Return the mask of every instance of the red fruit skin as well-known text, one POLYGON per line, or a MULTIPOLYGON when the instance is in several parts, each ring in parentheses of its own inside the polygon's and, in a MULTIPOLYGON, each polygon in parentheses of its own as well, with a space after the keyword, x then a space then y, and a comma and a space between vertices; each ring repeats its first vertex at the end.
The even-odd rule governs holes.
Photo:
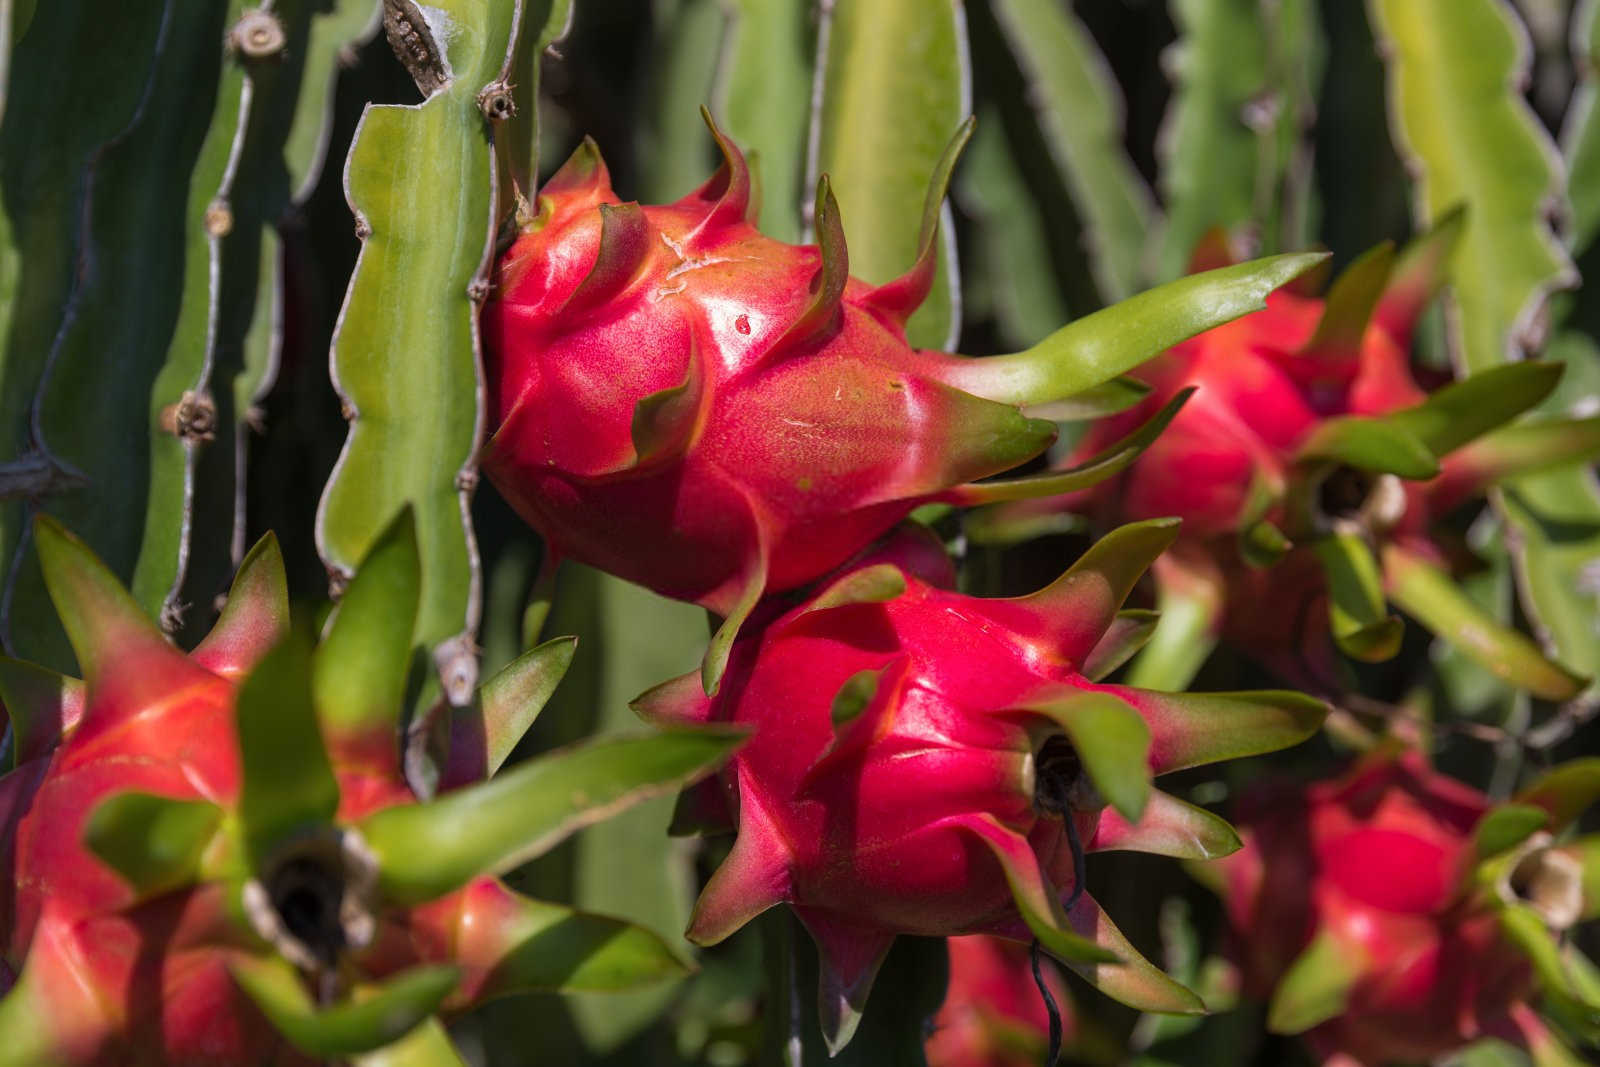
MULTIPOLYGON (((1026 717, 1001 715, 1052 681, 1092 688, 1065 663, 1052 663, 1025 641, 982 613, 982 602, 909 580, 906 594, 885 604, 852 605, 830 611, 788 615, 759 641, 735 650, 726 699, 717 700, 712 719, 755 726, 754 736, 734 758, 732 775, 742 812, 757 808, 787 852, 791 901, 820 917, 897 932, 947 936, 997 929, 1016 917, 1015 907, 998 863, 983 842, 951 819, 985 812, 1028 840, 1055 886, 1072 885, 1072 861, 1061 819, 1039 817, 1025 784, 1036 742, 1026 717), (821 762, 836 736, 830 714, 833 697, 853 674, 886 668, 878 698, 850 734, 861 742, 838 746, 821 762)), ((1091 840, 1099 813, 1077 815, 1080 841, 1091 840)))
MULTIPOLYGON (((929 1067, 1037 1067, 1048 1048, 1049 1024, 1045 1006, 1034 979, 1028 946, 999 938, 978 935, 948 939, 950 976, 946 997, 933 1021, 933 1031, 924 1046, 929 1067)), ((1065 984, 1052 962, 1041 959, 1041 969, 1062 1018, 1064 1044, 1071 1044, 1075 1029, 1072 1003, 1065 984)))
MULTIPOLYGON (((772 904, 788 903, 815 937, 828 968, 844 989, 860 989, 895 935, 954 936, 981 933, 1031 940, 997 853, 1017 858, 1019 877, 1043 894, 1067 895, 1076 877, 1066 820, 1037 801, 1039 750, 1061 727, 1031 707, 1083 691, 1113 694, 1144 716, 1152 734, 1148 765, 1159 775, 1181 758, 1184 729, 1143 691, 1091 683, 1077 671, 1113 616, 1120 596, 1108 602, 1066 604, 1058 585, 1027 598, 989 600, 970 597, 930 584, 903 566, 904 591, 885 600, 828 605, 829 590, 850 584, 850 572, 812 600, 748 632, 735 643, 724 687, 709 699, 688 676, 640 699, 644 715, 747 725, 753 733, 721 775, 727 809, 737 813, 738 837, 733 851, 703 892, 689 930, 691 940, 712 944, 772 904), (862 672, 877 672, 876 688, 864 706, 835 723, 836 695, 862 672)), ((1105 808, 1068 808, 1078 840, 1092 852, 1105 808)), ((921 557, 901 542, 861 561, 865 566, 921 557)), ((1076 589, 1098 588, 1097 579, 1087 578, 1076 589)))
POLYGON ((1473 857, 1472 830, 1491 804, 1481 793, 1429 769, 1420 753, 1411 751, 1365 759, 1342 777, 1305 787, 1261 787, 1243 798, 1237 820, 1245 848, 1219 862, 1225 877, 1225 900, 1247 991, 1267 999, 1297 956, 1320 934, 1330 934, 1360 969, 1343 1014, 1308 1031, 1307 1040, 1324 1057, 1342 1053, 1363 1064, 1427 1061, 1512 1026, 1512 1017, 1531 995, 1535 980, 1523 955, 1500 935, 1494 914, 1457 891, 1473 857))
POLYGON ((541 217, 506 251, 482 317, 493 437, 482 454, 482 469, 513 507, 562 554, 727 615, 753 581, 775 592, 799 586, 838 566, 928 498, 959 484, 1005 470, 1045 449, 1055 434, 1051 426, 953 388, 942 379, 956 357, 910 348, 904 334, 904 310, 882 290, 849 278, 835 306, 816 311, 823 259, 815 246, 791 246, 764 236, 745 219, 744 162, 731 149, 729 166, 705 188, 671 205, 635 207, 643 236, 631 248, 626 282, 597 303, 586 295, 601 250, 602 206, 618 204, 602 164, 570 165, 550 181, 540 198, 541 217), (640 459, 632 436, 639 401, 688 382, 684 395, 670 405, 670 447, 640 459))

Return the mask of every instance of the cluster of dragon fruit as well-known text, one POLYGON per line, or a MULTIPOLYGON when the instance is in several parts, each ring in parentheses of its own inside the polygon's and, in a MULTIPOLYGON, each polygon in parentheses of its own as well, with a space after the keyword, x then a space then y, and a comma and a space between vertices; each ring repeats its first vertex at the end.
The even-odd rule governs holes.
POLYGON ((1196 252, 1194 270, 1256 280, 1254 307, 1217 306, 1209 329, 1094 361, 1069 343, 979 358, 911 348, 904 329, 936 277, 938 208, 963 135, 940 165, 917 261, 887 285, 852 278, 838 205, 821 180, 812 246, 778 243, 753 225, 751 174, 738 148, 717 133, 725 163, 701 189, 662 207, 620 201, 590 142, 546 182, 500 262, 483 319, 491 424, 482 469, 550 551, 704 607, 720 619, 699 670, 649 689, 634 704, 654 735, 591 742, 500 768, 574 654, 570 640, 538 646, 487 683, 473 703, 402 729, 420 572, 409 513, 394 519, 325 621, 291 620, 279 553, 270 537, 247 556, 216 628, 189 653, 174 647, 82 543, 47 518, 34 527, 45 577, 84 679, 0 659, 14 764, 0 781, 7 879, 0 891, 0 1064, 391 1062, 393 1048, 449 1049, 446 1022, 488 998, 526 990, 622 990, 683 972, 683 951, 628 923, 525 897, 500 877, 631 799, 678 789, 680 822, 732 842, 696 901, 687 940, 714 946, 773 908, 792 912, 818 953, 817 1023, 835 1053, 874 1009, 873 981, 898 936, 949 938, 950 985, 925 1047, 937 1067, 1033 1064, 1097 1040, 1089 998, 1102 994, 1152 1015, 1199 1015, 1246 995, 1329 1064, 1425 1061, 1495 1036, 1550 1064, 1580 1062, 1569 1040, 1596 1032, 1600 979, 1569 933, 1600 912, 1600 839, 1572 832, 1600 785, 1600 759, 1557 765, 1503 803, 1430 768, 1426 723, 1401 709, 1373 728, 1345 707, 1350 665, 1396 656, 1410 617, 1538 700, 1565 702, 1588 684, 1460 594, 1436 522, 1508 477, 1600 452, 1597 420, 1517 421, 1556 386, 1561 366, 1529 361, 1424 389, 1410 366, 1411 333, 1437 293, 1464 218, 1450 214, 1404 249, 1375 248, 1317 295, 1314 253, 1234 264, 1220 238, 1196 252), (1095 853, 1122 850, 1178 859, 1220 893, 1235 939, 1228 980, 1193 988, 1143 956, 1086 888, 1095 853), (986 598, 961 592, 940 512, 966 518, 973 540, 1015 541, 1068 515, 1097 537, 1043 590, 986 598), (1319 782, 1258 776, 1229 821, 1153 783, 1158 776, 1308 743, 1326 726, 1352 751, 1340 776, 1319 782), (1186 692, 1215 643, 1237 645, 1298 691, 1186 692), (1099 415, 1065 448, 1046 409, 1072 401, 1099 415), (439 768, 426 787, 410 769, 420 760, 439 768), (1070 989, 1057 961, 1099 993, 1070 989))

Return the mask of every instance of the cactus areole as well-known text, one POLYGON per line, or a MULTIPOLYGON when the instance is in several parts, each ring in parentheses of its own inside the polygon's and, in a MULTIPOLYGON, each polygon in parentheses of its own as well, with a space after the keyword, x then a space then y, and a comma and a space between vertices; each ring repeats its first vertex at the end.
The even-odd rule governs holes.
POLYGON ((848 1039, 882 957, 897 933, 945 936, 987 933, 1040 942, 1110 994, 1153 1011, 1199 1011, 1199 1000, 1138 956, 1082 888, 1082 851, 1129 849, 1196 855, 1225 854, 1237 840, 1224 822, 1149 787, 1151 774, 1296 742, 1321 723, 1322 705, 1290 693, 1173 695, 1098 684, 1082 673, 1123 637, 1120 604, 1146 566, 1173 539, 1176 524, 1169 520, 1128 526, 1103 539, 1055 583, 1030 597, 984 600, 941 589, 895 561, 869 558, 830 582, 813 598, 736 642, 722 694, 706 698, 691 675, 665 684, 635 703, 647 718, 744 724, 755 732, 722 779, 739 827, 735 846, 700 897, 688 933, 698 943, 716 942, 768 907, 786 901, 812 934, 824 960, 818 1012, 832 1048, 848 1039))

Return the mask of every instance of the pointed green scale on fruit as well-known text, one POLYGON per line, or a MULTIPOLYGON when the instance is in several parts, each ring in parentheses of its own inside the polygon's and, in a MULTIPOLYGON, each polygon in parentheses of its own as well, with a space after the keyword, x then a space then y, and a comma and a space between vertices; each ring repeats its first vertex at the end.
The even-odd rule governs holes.
POLYGON ((1442 215, 1427 232, 1411 242, 1403 249, 1393 265, 1373 315, 1374 322, 1387 331, 1397 342, 1407 347, 1415 323, 1448 280, 1448 263, 1463 233, 1466 219, 1466 205, 1461 204, 1442 215))
POLYGON ((684 243, 687 248, 698 248, 703 239, 717 240, 725 228, 743 222, 754 222, 759 207, 755 204, 751 168, 742 152, 720 129, 707 108, 701 106, 701 115, 722 155, 723 162, 713 177, 679 203, 697 200, 709 202, 711 206, 705 217, 686 237, 684 243))
POLYGON ((1529 638, 1497 622, 1452 582, 1447 574, 1415 553, 1390 542, 1382 549, 1382 567, 1386 591, 1396 604, 1438 636, 1460 649, 1496 676, 1543 699, 1557 701, 1570 699, 1582 690, 1587 680, 1544 656, 1529 638))
POLYGON ((1548 991, 1568 997, 1590 1013, 1600 1012, 1600 985, 1592 964, 1582 956, 1574 944, 1565 942, 1547 926, 1546 922, 1534 908, 1520 904, 1507 904, 1498 914, 1500 927, 1504 934, 1522 950, 1548 991))
POLYGON ((241 562, 219 619, 210 632, 189 656, 193 661, 225 677, 236 678, 247 672, 263 654, 288 634, 290 621, 288 592, 283 558, 276 536, 269 532, 254 545, 241 562))
POLYGON ((1592 461, 1600 452, 1600 415, 1581 419, 1549 419, 1531 420, 1501 427, 1463 446, 1452 455, 1453 475, 1470 477, 1469 489, 1476 491, 1510 478, 1582 461, 1592 461))
POLYGON ((440 789, 453 789, 491 776, 501 767, 555 691, 574 657, 578 638, 567 636, 552 639, 524 653, 480 687, 477 700, 470 706, 452 709, 448 761, 440 783, 440 789))
POLYGON ((1079 935, 1115 955, 1119 961, 1114 963, 1081 962, 1068 959, 1063 961, 1090 984, 1113 999, 1142 1011, 1182 1015, 1204 1014, 1207 1008, 1198 995, 1153 964, 1134 947, 1093 899, 1086 894, 1071 909, 1069 916, 1072 927, 1079 935))
POLYGON ((704 691, 708 696, 715 696, 719 689, 735 641, 744 623, 759 602, 766 588, 768 567, 765 546, 758 538, 754 551, 747 561, 742 588, 738 599, 712 636, 702 662, 701 680, 704 691))
POLYGON ((819 335, 832 329, 837 320, 849 275, 848 251, 840 212, 827 175, 823 173, 817 184, 813 220, 821 262, 811 284, 814 297, 805 311, 801 313, 768 352, 779 358, 801 348, 819 335))
POLYGON ((1501 365, 1484 370, 1434 391, 1421 404, 1384 416, 1390 426, 1399 426, 1417 438, 1436 456, 1443 456, 1508 422, 1545 399, 1556 387, 1564 371, 1564 364, 1549 362, 1524 362, 1501 365))
POLYGON ((378 858, 381 894, 402 907, 430 900, 458 888, 480 874, 497 874, 539 856, 575 831, 654 796, 672 792, 714 770, 747 737, 744 731, 703 729, 591 740, 521 764, 487 781, 442 795, 430 802, 386 808, 359 821, 360 832, 378 858))
POLYGON ((483 983, 462 993, 475 1002, 504 995, 534 992, 578 993, 622 991, 687 974, 687 966, 656 933, 628 922, 522 896, 495 881, 486 880, 468 888, 453 930, 454 960, 471 973, 484 973, 483 983))
POLYGON ((421 593, 421 565, 413 511, 406 505, 372 544, 336 607, 321 644, 314 653, 310 670, 315 713, 332 751, 376 759, 394 758, 421 593))
POLYGON ((1144 609, 1126 609, 1119 611, 1101 638, 1086 656, 1081 667, 1081 673, 1092 681, 1100 681, 1124 664, 1146 644, 1156 629, 1160 619, 1160 612, 1144 609))
POLYGON ((1349 1001, 1350 995, 1364 968, 1355 946, 1324 931, 1298 956, 1276 986, 1268 1011, 1267 1027, 1273 1033, 1298 1034, 1343 1013, 1349 1001))
POLYGON ((1500 854, 1518 846, 1534 833, 1544 828, 1550 822, 1550 813, 1542 807, 1518 803, 1501 804, 1486 814, 1474 829, 1473 837, 1475 853, 1480 860, 1500 854))
POLYGON ((77 658, 88 690, 96 696, 92 706, 97 717, 117 721, 165 695, 212 677, 172 646, 113 574, 83 542, 50 517, 40 513, 34 524, 34 535, 45 583, 77 658))
POLYGON ((976 120, 970 115, 956 131, 931 175, 920 225, 916 258, 911 268, 902 276, 875 288, 860 301, 862 307, 888 318, 903 328, 907 320, 922 304, 930 293, 936 277, 939 257, 939 222, 951 177, 962 152, 972 135, 976 120))
POLYGON ((95 806, 85 822, 84 844, 129 884, 139 901, 192 884, 198 877, 204 852, 214 838, 224 816, 221 808, 204 800, 184 800, 132 791, 111 795, 95 806))
POLYGON ((1281 478, 1258 467, 1253 475, 1235 524, 1239 532, 1237 542, 1240 556, 1248 564, 1255 567, 1268 567, 1277 563, 1292 545, 1284 533, 1266 518, 1283 496, 1283 484, 1281 478))
POLYGON ((1361 350, 1362 341, 1391 271, 1394 260, 1393 241, 1384 241, 1361 255, 1335 279, 1327 294, 1322 317, 1312 336, 1301 349, 1301 355, 1312 358, 1347 359, 1361 350))
POLYGON ((1399 618, 1388 613, 1379 566, 1365 540, 1357 534, 1341 532, 1316 540, 1314 548, 1327 580, 1329 620, 1335 641, 1345 654, 1365 662, 1380 662, 1390 659, 1397 653, 1404 634, 1404 624, 1399 618))
POLYGON ((803 606, 803 614, 859 603, 883 603, 897 598, 905 593, 907 587, 904 574, 898 566, 890 563, 882 563, 854 570, 830 584, 803 606))
POLYGON ((853 674, 843 683, 833 699, 830 708, 830 720, 836 733, 852 724, 873 701, 878 691, 883 670, 868 669, 853 674))
POLYGON ((308 993, 298 972, 288 963, 276 957, 266 958, 235 955, 227 964, 233 979, 291 1044, 304 1053, 321 1058, 346 1057, 374 1050, 396 1041, 432 1015, 456 987, 461 972, 453 966, 425 965, 403 971, 330 1007, 319 1008, 308 993))
POLYGON ((638 202, 620 204, 600 204, 598 208, 602 223, 597 257, 594 265, 562 307, 560 314, 575 317, 615 300, 633 283, 654 250, 650 224, 638 202))
POLYGON ((1074 929, 1058 898, 1058 890, 1052 886, 1027 838, 1003 825, 990 813, 976 813, 952 818, 952 823, 974 834, 989 848, 999 862, 1021 917, 1046 950, 1064 962, 1112 963, 1122 958, 1116 952, 1084 936, 1074 929))
POLYGON ((540 197, 570 198, 582 192, 597 193, 610 190, 610 176, 597 144, 591 137, 585 136, 569 158, 546 182, 540 189, 540 197))
POLYGON ((1341 416, 1322 421, 1307 437, 1294 456, 1297 463, 1326 462, 1346 465, 1360 470, 1393 474, 1404 479, 1423 480, 1435 477, 1439 472, 1438 457, 1406 427, 1381 417, 1341 416))
POLYGON ((966 484, 936 494, 934 499, 960 506, 971 506, 1074 492, 1096 485, 1126 469, 1161 433, 1195 392, 1194 387, 1184 387, 1153 416, 1129 435, 1074 467, 1011 479, 1000 479, 966 484))
POLYGON ((1239 548, 1241 557, 1252 566, 1260 568, 1274 566, 1293 546, 1293 542, 1272 522, 1262 519, 1240 529, 1239 548))
POLYGON ((635 452, 634 468, 642 468, 681 457, 692 445, 702 422, 702 409, 710 397, 704 387, 698 349, 692 341, 684 381, 678 385, 647 395, 636 402, 629 431, 635 452))
POLYGON ((1156 606, 1162 620, 1150 640, 1134 660, 1126 677, 1128 684, 1146 689, 1177 691, 1187 688, 1219 640, 1225 597, 1223 578, 1213 563, 1204 557, 1197 559, 1168 552, 1155 567, 1156 606))
POLYGON ((327 824, 339 809, 340 793, 318 724, 312 696, 311 657, 305 637, 294 632, 262 659, 238 687, 235 710, 242 774, 237 810, 251 867, 259 870, 280 843, 306 830, 327 824))
POLYGON ((1068 398, 1112 380, 1188 338, 1264 307, 1266 295, 1328 257, 1323 253, 1299 253, 1271 257, 1180 278, 1073 321, 1024 352, 976 359, 952 358, 941 367, 940 377, 951 385, 998 402, 1021 405, 1043 404, 1068 398))
POLYGON ((1306 740, 1320 728, 1329 708, 1323 702, 1298 692, 1269 690, 1219 693, 1170 693, 1124 687, 1111 687, 1119 696, 1140 710, 1151 729, 1151 768, 1156 775, 1195 766, 1276 751, 1306 740))
POLYGON ((1034 417, 1063 422, 1087 420, 1120 413, 1134 407, 1150 394, 1152 387, 1131 377, 1120 376, 1056 401, 1027 405, 1025 412, 1034 417))
POLYGON ((1208 860, 1230 855, 1242 846, 1241 839, 1232 825, 1217 815, 1159 790, 1153 790, 1141 818, 1130 822, 1113 809, 1103 812, 1094 837, 1088 846, 1088 851, 1136 851, 1187 860, 1208 860))
POLYGON ((759 795, 752 793, 741 798, 738 815, 738 834, 727 857, 718 866, 696 900, 684 936, 695 945, 708 946, 721 942, 761 913, 790 898, 792 884, 789 853, 782 836, 759 795))
POLYGON ((660 683, 630 701, 630 706, 645 722, 665 728, 705 724, 711 709, 711 701, 704 691, 700 672, 696 671, 660 683))
POLYGON ((1565 762, 1547 771, 1516 794, 1512 800, 1516 804, 1540 808, 1549 814, 1552 831, 1560 832, 1600 798, 1600 757, 1584 757, 1565 762))
POLYGON ((1114 809, 1131 822, 1138 822, 1152 789, 1149 761, 1151 735, 1148 727, 1138 711, 1111 693, 1083 690, 1050 694, 1048 698, 1031 702, 1022 709, 1048 718, 1064 731, 1096 789, 1114 809))
POLYGON ((832 916, 815 915, 802 908, 796 908, 796 913, 812 937, 818 949, 818 984, 816 1006, 818 1023, 829 1058, 835 1057, 854 1037, 862 1020, 869 995, 895 938, 879 930, 850 925, 832 916))
POLYGON ((1045 588, 1027 596, 986 602, 986 606, 1015 623, 1018 631, 1047 643, 1052 652, 1075 664, 1081 664, 1107 631, 1137 581, 1154 561, 1176 538, 1180 528, 1178 519, 1153 519, 1121 526, 1098 540, 1058 579, 1045 588))
POLYGON ((0 701, 9 717, 13 734, 14 766, 47 755, 78 722, 84 710, 85 688, 83 683, 34 664, 0 655, 0 701))

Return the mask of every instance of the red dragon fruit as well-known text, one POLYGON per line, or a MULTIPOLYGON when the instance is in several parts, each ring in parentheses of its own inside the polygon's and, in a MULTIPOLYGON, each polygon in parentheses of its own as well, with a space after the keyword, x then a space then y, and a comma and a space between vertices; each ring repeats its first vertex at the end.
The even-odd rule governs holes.
POLYGON ((1320 1055, 1354 1066, 1432 1060, 1487 1035, 1547 1049, 1558 1043, 1529 1006, 1542 974, 1548 996, 1567 998, 1592 1016, 1598 1003, 1594 989, 1575 988, 1570 976, 1593 968, 1557 937, 1578 919, 1600 911, 1600 900, 1585 899, 1584 880, 1600 872, 1595 839, 1553 848, 1551 832, 1560 830, 1600 789, 1600 761, 1587 760, 1558 769, 1498 810, 1482 793, 1430 769, 1416 750, 1384 748, 1358 763, 1342 777, 1308 786, 1263 786, 1247 796, 1238 814, 1245 847, 1218 863, 1247 991, 1271 1001, 1268 1026, 1277 1032, 1302 1032, 1320 1055))
POLYGON ((897 562, 868 559, 826 584, 818 594, 736 642, 721 695, 706 697, 691 674, 642 695, 636 706, 647 719, 738 724, 755 730, 722 779, 729 810, 737 810, 738 837, 696 904, 688 935, 696 943, 714 944, 772 905, 787 902, 816 940, 822 960, 818 1011, 829 1047, 839 1048, 852 1033, 880 962, 897 933, 952 937, 977 933, 1034 939, 1114 997, 1153 1011, 1200 1012, 1200 1000, 1139 956, 1082 888, 1084 851, 1132 849, 1182 856, 1220 855, 1235 846, 1233 831, 1214 815, 1150 788, 1150 775, 1294 744, 1318 728, 1323 705, 1290 692, 1178 695, 1096 684, 1150 629, 1149 613, 1118 613, 1134 582, 1177 533, 1174 519, 1124 526, 1102 540, 1051 586, 1026 598, 976 599, 940 588, 897 562))
POLYGON ((484 473, 555 551, 729 617, 708 655, 705 682, 713 689, 734 632, 762 593, 799 587, 838 566, 922 503, 1012 499, 1081 488, 1125 464, 1182 402, 1075 473, 972 485, 1042 453, 1057 434, 1052 421, 1026 417, 1017 405, 1053 401, 1106 381, 1175 340, 1254 308, 1266 293, 1312 265, 1315 256, 1276 257, 1198 282, 1205 289, 1158 290, 1137 299, 1141 330, 1098 330, 1105 319, 1082 321, 1029 352, 977 360, 909 347, 903 327, 935 279, 938 205, 970 123, 956 137, 934 176, 917 260, 905 276, 876 288, 849 276, 843 228, 825 176, 819 184, 815 218, 818 246, 790 246, 755 229, 750 172, 740 151, 712 127, 726 162, 708 183, 671 205, 619 203, 597 150, 589 141, 542 187, 536 215, 503 256, 482 319, 493 431, 481 457, 484 473))
MULTIPOLYGON (((1029 947, 1013 941, 984 935, 948 938, 950 979, 945 999, 933 1021, 933 1031, 924 1045, 928 1067, 1037 1067, 1047 1053, 1050 1031, 1047 1010, 1034 976, 1029 947)), ((1061 1017, 1063 1048, 1072 1048, 1076 1028, 1071 999, 1062 978, 1050 961, 1041 959, 1041 973, 1061 1017)))
MULTIPOLYGON (((1185 389, 1197 390, 1163 433, 1120 475, 1063 501, 1021 501, 990 517, 990 530, 1025 529, 1047 510, 1067 508, 1111 524, 1169 514, 1183 518, 1183 536, 1154 569, 1166 614, 1186 621, 1158 634, 1131 677, 1140 684, 1182 689, 1219 635, 1257 656, 1298 685, 1326 687, 1333 676, 1329 631, 1345 653, 1366 660, 1385 660, 1397 650, 1403 625, 1385 609, 1385 595, 1498 673, 1548 699, 1569 699, 1582 681, 1544 658, 1530 642, 1480 613, 1447 582, 1447 552, 1429 538, 1432 525, 1493 481, 1541 465, 1578 460, 1600 448, 1600 419, 1558 420, 1493 430, 1546 397, 1562 372, 1557 364, 1526 363, 1503 366, 1427 394, 1411 375, 1408 352, 1413 325, 1442 282, 1442 270, 1462 225, 1458 212, 1396 258, 1387 244, 1369 252, 1334 283, 1325 300, 1282 290, 1268 296, 1266 309, 1180 343, 1136 372, 1152 391, 1138 406, 1092 427, 1078 448, 1089 456, 1185 389)), ((1217 251, 1206 249, 1198 265, 1217 263, 1217 251)))
POLYGON ((0 836, 8 869, 0 909, 9 990, 0 1002, 0 1065, 311 1063, 365 1052, 426 1024, 415 1040, 446 1040, 430 1016, 521 989, 616 988, 682 971, 670 950, 646 930, 518 896, 493 876, 642 790, 676 787, 711 765, 731 744, 727 737, 660 736, 580 747, 475 784, 502 761, 570 659, 570 638, 536 649, 484 687, 480 703, 455 715, 440 797, 420 803, 402 777, 398 728, 421 578, 409 511, 378 542, 348 589, 316 653, 290 627, 281 557, 270 535, 247 556, 217 627, 189 656, 174 648, 89 550, 47 518, 34 527, 45 578, 86 677, 82 683, 18 661, 0 659, 0 693, 15 725, 18 765, 0 780, 0 836))

